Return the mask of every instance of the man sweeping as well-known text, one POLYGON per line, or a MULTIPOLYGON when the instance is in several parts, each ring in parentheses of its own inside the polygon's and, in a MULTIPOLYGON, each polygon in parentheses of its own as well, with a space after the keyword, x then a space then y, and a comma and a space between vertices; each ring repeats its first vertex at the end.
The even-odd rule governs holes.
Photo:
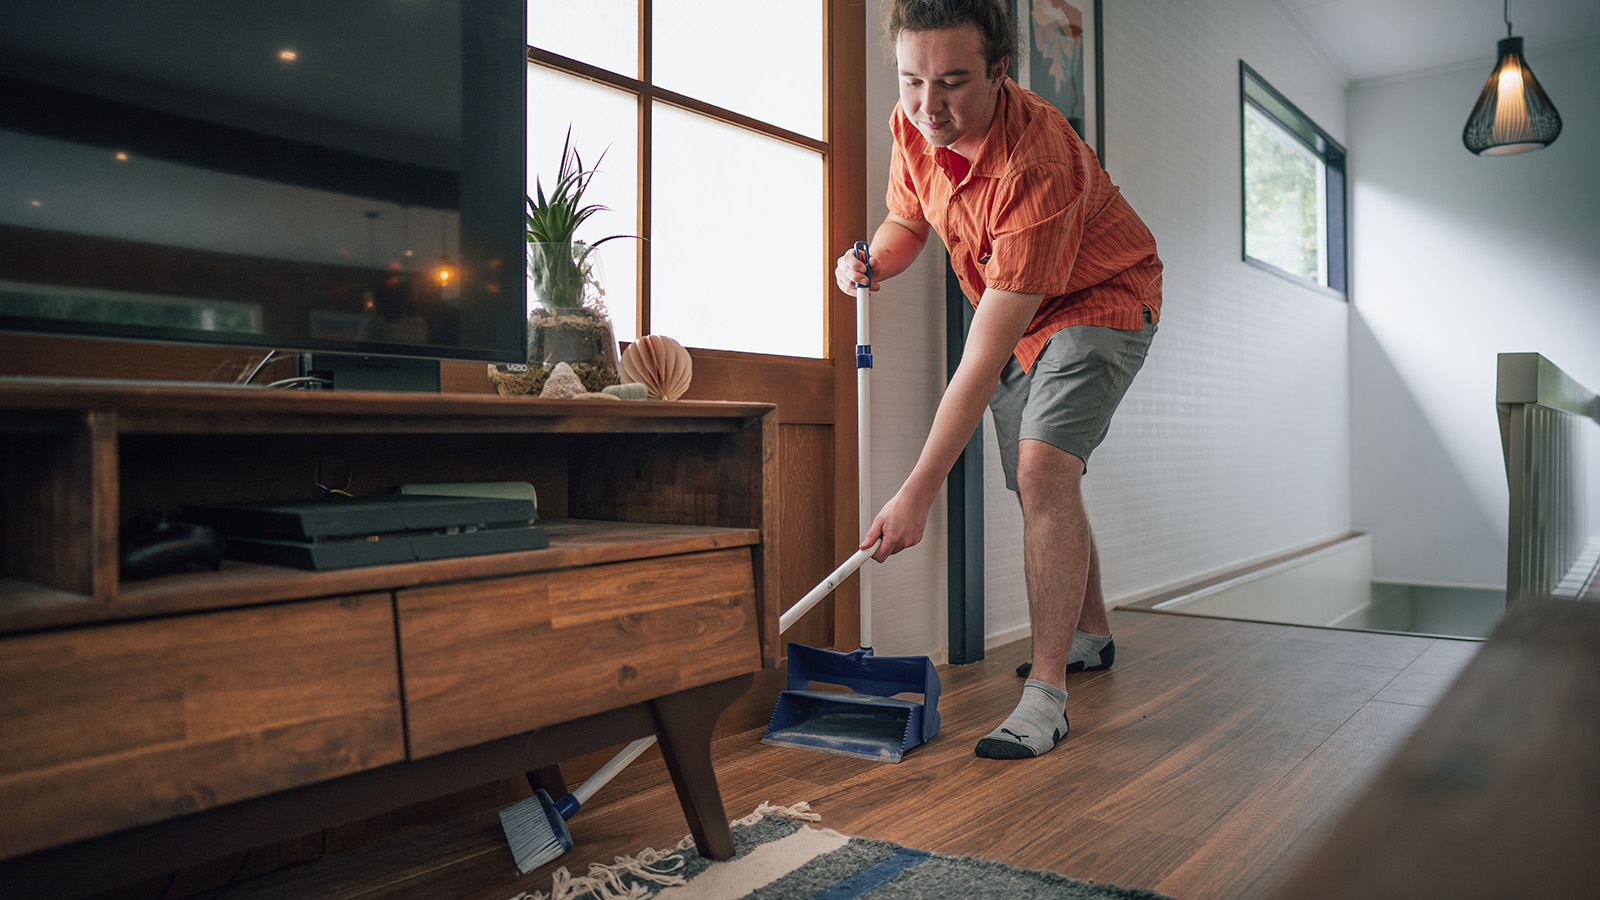
MULTIPOLYGON (((860 545, 865 550, 881 538, 877 562, 921 541, 933 499, 988 407, 993 411, 1007 484, 1019 497, 1024 523, 1024 559, 1032 632, 1032 668, 1015 711, 975 747, 979 756, 1001 759, 1030 758, 1047 752, 1068 733, 1066 673, 1109 668, 1114 654, 1095 547, 1081 493, 1088 458, 1107 433, 1110 418, 1143 362, 1160 316, 1162 268, 1152 235, 1060 112, 1007 77, 1017 38, 1009 4, 998 0, 892 0, 884 23, 896 57, 900 97, 890 123, 894 141, 887 198, 888 215, 870 241, 871 289, 909 267, 933 231, 943 240, 959 282, 975 311, 961 361, 942 397, 919 460, 901 488, 878 513, 860 545)), ((856 283, 867 283, 867 266, 848 251, 837 261, 838 287, 853 296, 856 283)))

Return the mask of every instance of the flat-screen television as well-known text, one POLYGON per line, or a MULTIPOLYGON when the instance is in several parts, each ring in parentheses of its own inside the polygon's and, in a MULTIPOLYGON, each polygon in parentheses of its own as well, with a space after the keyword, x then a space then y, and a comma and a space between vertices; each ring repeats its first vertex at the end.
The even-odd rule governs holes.
POLYGON ((525 362, 526 34, 524 0, 5 0, 0 3, 0 330, 419 358, 525 362))

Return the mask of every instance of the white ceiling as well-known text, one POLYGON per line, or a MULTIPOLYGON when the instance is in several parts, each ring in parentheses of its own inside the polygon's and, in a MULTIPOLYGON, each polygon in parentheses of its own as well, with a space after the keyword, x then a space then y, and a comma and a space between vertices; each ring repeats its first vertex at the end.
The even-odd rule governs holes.
MULTIPOLYGON (((1480 61, 1486 75, 1495 62, 1495 43, 1506 36, 1502 0, 1276 0, 1321 48, 1348 82, 1364 81, 1480 61)), ((1538 48, 1600 37, 1600 0, 1510 0, 1509 9, 1514 35, 1524 38, 1525 53, 1531 66, 1538 72, 1538 48)))

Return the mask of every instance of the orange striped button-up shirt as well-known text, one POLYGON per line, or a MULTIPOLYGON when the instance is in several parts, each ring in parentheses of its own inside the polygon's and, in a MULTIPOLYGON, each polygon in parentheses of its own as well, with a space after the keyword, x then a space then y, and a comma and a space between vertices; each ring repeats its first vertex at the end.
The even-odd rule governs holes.
POLYGON ((1018 293, 1046 295, 1014 351, 1019 362, 1029 371, 1051 335, 1070 325, 1091 324, 1126 330, 1142 330, 1145 307, 1156 321, 1160 315, 1162 267, 1153 236, 1100 165, 1095 154, 1051 104, 1007 78, 997 99, 996 114, 985 139, 967 173, 950 151, 929 145, 897 104, 891 118, 894 143, 887 197, 888 211, 912 222, 926 219, 945 242, 962 290, 975 308, 987 286, 1018 293))

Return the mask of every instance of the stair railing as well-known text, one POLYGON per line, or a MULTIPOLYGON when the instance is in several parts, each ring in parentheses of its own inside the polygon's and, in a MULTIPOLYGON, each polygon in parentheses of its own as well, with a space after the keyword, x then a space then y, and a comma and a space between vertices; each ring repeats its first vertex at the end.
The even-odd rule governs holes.
POLYGON ((1508 541, 1507 606, 1529 595, 1581 595, 1593 580, 1600 543, 1589 534, 1587 433, 1600 421, 1600 398, 1537 353, 1502 353, 1497 356, 1497 406, 1510 495, 1508 541))

